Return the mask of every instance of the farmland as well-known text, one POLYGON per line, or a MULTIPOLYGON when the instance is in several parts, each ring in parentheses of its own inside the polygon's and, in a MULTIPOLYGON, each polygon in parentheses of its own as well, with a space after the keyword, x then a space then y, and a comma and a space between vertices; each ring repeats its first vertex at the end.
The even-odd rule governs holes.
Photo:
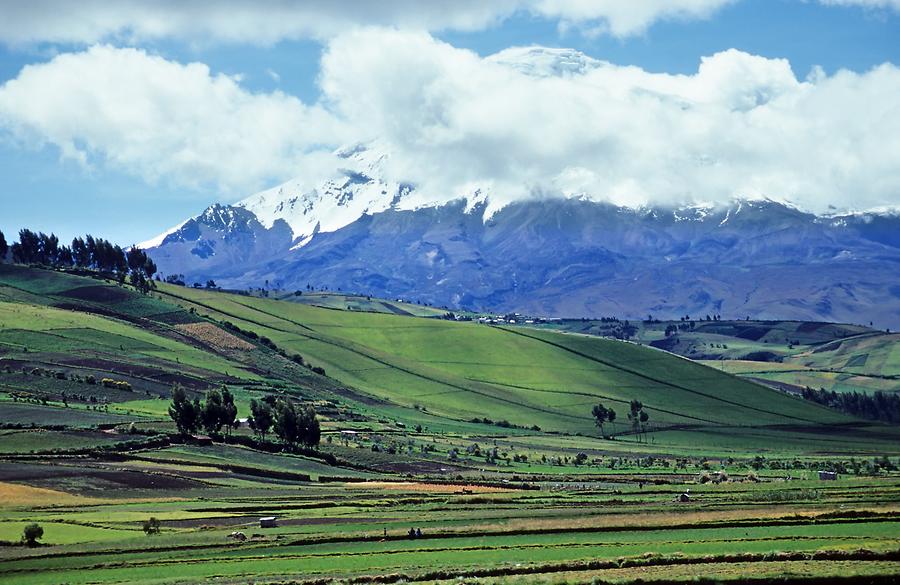
MULTIPOLYGON (((858 326, 772 328, 747 346, 745 353, 787 338, 781 362, 709 359, 701 364, 645 345, 664 334, 641 331, 640 345, 552 327, 491 326, 441 319, 441 312, 409 303, 323 294, 248 295, 162 284, 146 295, 96 276, 0 264, 0 583, 219 583, 452 581, 619 582, 661 579, 690 581, 699 576, 726 581, 777 579, 892 582, 899 571, 900 434, 896 427, 851 416, 753 382, 757 378, 785 373, 787 368, 824 373, 838 364, 894 392, 897 339, 858 326), (250 401, 274 394, 315 406, 323 428, 318 448, 292 451, 275 441, 256 441, 245 426, 223 437, 181 436, 167 413, 175 383, 197 398, 224 385, 234 394, 239 418, 248 416, 250 401), (590 410, 598 401, 619 412, 599 433, 590 410), (21 546, 20 535, 31 522, 44 528, 40 547, 21 546), (634 425, 626 417, 631 400, 641 400, 650 420, 634 425), (142 526, 151 516, 160 522, 159 534, 145 534, 142 526), (260 528, 259 517, 276 516, 277 527, 260 528), (820 480, 819 470, 837 471, 834 481, 820 480)), ((720 321, 722 341, 698 337, 696 343, 737 346, 720 321)))
MULTIPOLYGON (((805 387, 840 392, 900 392, 900 334, 881 331, 860 325, 795 321, 709 320, 705 317, 697 320, 631 322, 631 339, 635 342, 654 346, 692 359, 732 374, 784 390, 795 391, 805 387), (666 335, 666 329, 674 328, 674 334, 666 335)), ((560 320, 535 326, 544 329, 608 337, 621 336, 625 325, 621 321, 581 320, 560 320)))

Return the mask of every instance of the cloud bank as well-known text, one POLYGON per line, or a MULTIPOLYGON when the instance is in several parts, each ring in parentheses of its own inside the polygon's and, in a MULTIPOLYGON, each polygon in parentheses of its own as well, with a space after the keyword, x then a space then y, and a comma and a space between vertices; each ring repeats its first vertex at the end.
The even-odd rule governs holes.
POLYGON ((178 64, 139 50, 98 46, 28 67, 0 88, 0 125, 24 143, 56 145, 64 155, 91 165, 109 165, 152 181, 163 177, 181 185, 213 184, 235 198, 263 185, 334 169, 330 151, 341 144, 378 140, 390 154, 386 178, 416 184, 420 203, 446 200, 484 189, 495 205, 529 196, 582 196, 629 205, 727 200, 735 196, 769 196, 822 212, 829 204, 862 208, 897 204, 900 186, 900 69, 888 63, 861 74, 843 70, 829 77, 819 70, 799 80, 785 60, 769 59, 732 50, 705 57, 693 75, 667 75, 599 61, 573 51, 535 47, 513 48, 486 58, 435 39, 427 33, 364 28, 339 35, 328 43, 321 65, 322 103, 308 104, 282 93, 250 93, 234 78, 212 74, 203 64, 178 64))
POLYGON ((642 33, 657 20, 703 18, 734 0, 643 0, 632 2, 612 0, 455 0, 448 2, 425 2, 418 0, 332 0, 325 2, 299 2, 291 0, 269 0, 263 3, 256 0, 157 0, 153 2, 138 0, 81 0, 74 2, 67 0, 0 0, 4 18, 0 20, 0 41, 12 44, 43 42, 88 44, 106 41, 135 42, 171 38, 197 42, 248 43, 270 45, 286 39, 312 38, 328 39, 358 26, 382 26, 432 31, 450 30, 473 31, 491 27, 516 14, 524 14, 558 21, 561 27, 580 29, 590 34, 605 33, 623 37, 642 33))
POLYGON ((476 186, 490 186, 494 202, 540 194, 584 195, 630 205, 654 202, 719 201, 738 196, 767 196, 822 210, 827 204, 873 206, 897 203, 900 189, 900 102, 900 69, 888 63, 863 74, 842 71, 830 77, 816 70, 806 79, 797 79, 786 60, 764 58, 732 50, 705 57, 694 75, 666 75, 597 61, 571 51, 530 48, 511 49, 485 59, 435 40, 425 34, 369 31, 346 34, 331 43, 322 63, 322 87, 335 113, 349 124, 392 145, 391 173, 416 182, 425 197, 446 198, 449 192, 462 194, 476 186))
MULTIPOLYGON (((306 2, 290 0, 219 0, 212 2, 205 0, 119 0, 112 2, 105 0, 0 0, 0 42, 12 45, 47 42, 56 43, 94 44, 101 42, 124 42, 130 44, 163 39, 173 39, 195 43, 236 43, 268 46, 284 40, 313 38, 327 40, 356 27, 383 26, 409 30, 440 31, 475 31, 493 27, 516 15, 524 15, 556 21, 561 30, 576 30, 588 35, 607 34, 621 38, 642 34, 656 22, 664 20, 691 20, 707 18, 723 7, 739 0, 509 0, 455 0, 446 2, 411 0, 330 0, 326 2, 306 2)), ((900 0, 816 0, 821 4, 900 10, 900 0)))
POLYGON ((89 166, 103 165, 141 177, 150 183, 163 179, 181 187, 217 189, 226 194, 239 194, 262 187, 285 176, 310 172, 322 159, 320 139, 342 140, 341 122, 318 105, 306 105, 294 97, 279 92, 255 94, 243 89, 236 78, 213 74, 202 63, 179 64, 137 49, 123 49, 100 45, 79 53, 59 55, 47 63, 26 66, 17 77, 0 87, 0 126, 17 141, 31 148, 49 144, 58 147, 62 156, 89 166))

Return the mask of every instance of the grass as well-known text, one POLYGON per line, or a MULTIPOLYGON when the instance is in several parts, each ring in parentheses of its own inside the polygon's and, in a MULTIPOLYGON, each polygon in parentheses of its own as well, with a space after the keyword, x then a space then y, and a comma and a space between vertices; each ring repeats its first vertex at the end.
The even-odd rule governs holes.
MULTIPOLYGON (((750 382, 742 377, 817 372, 844 350, 845 368, 891 368, 893 352, 882 350, 876 336, 851 326, 785 324, 748 332, 754 324, 701 323, 706 342, 746 335, 734 348, 774 345, 793 333, 810 345, 785 351, 786 361, 764 372, 748 361, 729 362, 730 373, 641 345, 551 329, 497 327, 425 317, 433 310, 399 302, 317 293, 296 302, 163 285, 150 297, 95 278, 3 265, 0 273, 0 423, 0 540, 17 541, 26 523, 37 522, 45 529, 44 547, 0 546, 0 583, 226 583, 354 580, 368 582, 531 581, 655 578, 739 577, 744 570, 771 577, 857 575, 888 580, 896 571, 899 475, 893 468, 900 442, 897 428, 860 421, 750 382), (315 404, 324 430, 319 453, 289 454, 277 442, 262 449, 177 436, 167 414, 171 385, 178 381, 196 395, 225 382, 236 396, 240 416, 247 416, 249 400, 271 394, 315 404), (598 401, 615 408, 620 416, 601 439, 589 413, 598 401), (625 414, 632 398, 642 399, 651 419, 644 433, 633 434, 625 414), (131 391, 87 383, 88 375, 129 381, 131 391), (162 534, 146 537, 140 527, 151 515, 162 522, 162 534), (837 482, 818 481, 818 469, 841 469, 837 482), (278 528, 259 528, 262 516, 277 516, 278 528), (425 538, 407 539, 409 527, 420 527, 425 538), (245 543, 227 537, 235 530, 246 534, 245 543), (826 360, 811 366, 790 360, 826 360)), ((651 323, 640 335, 664 337, 651 323)), ((233 440, 245 441, 251 431, 240 427, 233 440)))
MULTIPOLYGON (((900 336, 856 325, 794 321, 698 321, 689 321, 663 322, 635 322, 633 340, 639 343, 655 345, 714 367, 755 381, 787 388, 809 387, 845 392, 900 391, 900 336), (667 338, 664 330, 673 325, 680 328, 677 334, 667 338)), ((603 336, 614 336, 622 325, 615 322, 564 320, 533 326, 548 330, 567 331, 603 336)))
POLYGON ((716 371, 637 345, 550 332, 517 330, 437 320, 419 320, 384 314, 357 314, 195 290, 165 287, 163 293, 214 318, 226 319, 273 339, 276 343, 324 367, 330 375, 373 396, 405 406, 419 405, 431 412, 465 420, 491 411, 495 418, 526 426, 536 424, 544 429, 593 432, 590 406, 604 400, 624 414, 629 399, 642 399, 656 424, 740 425, 742 420, 760 424, 824 424, 849 421, 846 417, 716 371))

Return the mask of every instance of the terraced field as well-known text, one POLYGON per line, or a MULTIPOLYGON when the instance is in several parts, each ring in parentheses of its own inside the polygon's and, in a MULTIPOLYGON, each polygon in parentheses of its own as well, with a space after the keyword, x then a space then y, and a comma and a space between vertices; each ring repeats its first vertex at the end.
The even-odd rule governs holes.
MULTIPOLYGON (((0 583, 334 583, 502 581, 566 582, 717 579, 745 583, 748 573, 764 580, 891 582, 897 575, 900 432, 893 426, 863 421, 657 349, 580 334, 411 316, 399 311, 360 305, 347 309, 164 285, 147 296, 95 275, 0 265, 0 583), (216 438, 179 435, 167 412, 175 382, 193 397, 225 384, 235 395, 239 418, 247 416, 251 399, 286 395, 316 408, 324 436, 318 448, 295 451, 275 441, 257 441, 245 425, 216 438), (599 401, 620 414, 600 437, 590 410, 599 401), (41 547, 21 546, 20 535, 30 522, 44 528, 41 547), (633 428, 626 416, 631 399, 641 400, 650 420, 633 428), (151 516, 160 522, 160 534, 146 535, 141 527, 151 516), (277 528, 260 528, 259 518, 277 516, 277 528), (835 482, 818 479, 824 468, 839 472, 835 482)), ((865 366, 891 363, 892 355, 870 347, 865 366)), ((835 347, 803 358, 819 360, 849 346, 835 347)))

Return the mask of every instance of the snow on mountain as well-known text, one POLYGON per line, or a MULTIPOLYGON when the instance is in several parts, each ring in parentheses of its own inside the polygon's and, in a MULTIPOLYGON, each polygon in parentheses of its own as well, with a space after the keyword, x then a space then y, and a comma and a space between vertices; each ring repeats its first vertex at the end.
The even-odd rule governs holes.
POLYGON ((301 179, 292 180, 271 189, 258 193, 239 202, 235 205, 251 211, 264 226, 271 227, 276 220, 281 219, 287 223, 293 232, 297 247, 304 245, 318 232, 332 232, 353 222, 363 215, 383 211, 398 202, 410 189, 384 179, 383 164, 389 154, 376 144, 368 145, 359 144, 339 150, 335 153, 345 164, 336 170, 334 177, 320 184, 311 187, 301 179))
POLYGON ((557 77, 569 75, 580 75, 604 66, 608 63, 590 57, 574 49, 554 48, 538 46, 508 48, 493 55, 488 58, 492 62, 507 66, 527 75, 538 77, 557 77))
POLYGON ((158 248, 165 241, 167 236, 173 234, 185 226, 184 225, 192 220, 186 219, 177 225, 172 227, 171 227, 159 235, 139 244, 135 244, 134 248, 140 248, 141 250, 145 250, 149 248, 158 248))

